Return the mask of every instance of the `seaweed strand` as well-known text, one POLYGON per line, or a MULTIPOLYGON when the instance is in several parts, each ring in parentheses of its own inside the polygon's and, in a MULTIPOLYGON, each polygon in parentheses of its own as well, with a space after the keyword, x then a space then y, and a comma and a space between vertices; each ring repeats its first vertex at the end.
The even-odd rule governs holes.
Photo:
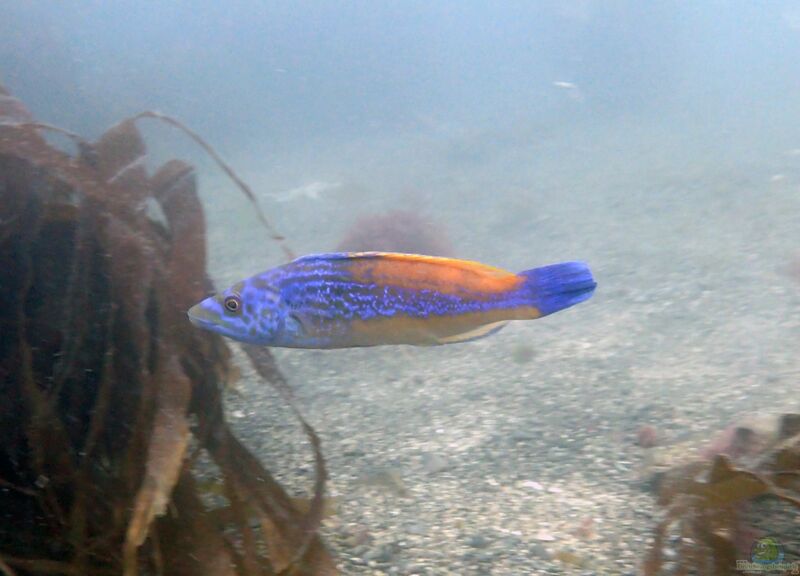
POLYGON ((286 256, 290 259, 295 259, 294 253, 288 245, 285 236, 277 232, 276 228, 271 224, 264 214, 255 195, 251 189, 222 158, 213 147, 195 132, 173 117, 154 111, 144 111, 132 117, 133 122, 143 118, 157 119, 170 125, 182 131, 206 152, 246 196, 253 206, 257 216, 270 234, 272 239, 278 243, 286 256))

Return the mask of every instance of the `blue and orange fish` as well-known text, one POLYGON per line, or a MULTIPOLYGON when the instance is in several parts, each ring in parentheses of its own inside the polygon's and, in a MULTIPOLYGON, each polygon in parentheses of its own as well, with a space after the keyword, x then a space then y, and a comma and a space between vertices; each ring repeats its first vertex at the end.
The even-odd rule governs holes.
POLYGON ((529 270, 516 274, 472 261, 398 253, 364 252, 308 255, 239 282, 221 293, 204 300, 188 310, 189 318, 195 325, 241 341, 280 347, 326 349, 396 344, 435 345, 468 341, 493 333, 512 320, 536 319, 572 306, 589 298, 597 286, 588 267, 581 262, 566 262, 529 270))

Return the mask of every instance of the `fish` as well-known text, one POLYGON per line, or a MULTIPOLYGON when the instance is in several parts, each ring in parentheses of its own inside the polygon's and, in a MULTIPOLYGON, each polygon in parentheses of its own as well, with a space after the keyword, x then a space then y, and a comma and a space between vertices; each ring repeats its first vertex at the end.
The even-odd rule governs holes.
POLYGON ((193 306, 188 312, 189 319, 196 326, 242 342, 285 348, 330 349, 391 345, 432 346, 470 341, 496 333, 510 321, 541 318, 587 300, 594 292, 596 283, 588 266, 582 262, 566 262, 530 269, 517 274, 474 261, 414 254, 379 252, 336 252, 304 256, 241 281, 193 306))
POLYGON ((335 190, 341 188, 342 184, 338 182, 315 181, 308 184, 280 192, 270 195, 276 202, 289 202, 297 199, 304 198, 312 200, 318 200, 321 193, 335 190))
POLYGON ((571 82, 563 81, 553 81, 552 83, 555 87, 567 90, 572 90, 577 89, 577 85, 571 82))

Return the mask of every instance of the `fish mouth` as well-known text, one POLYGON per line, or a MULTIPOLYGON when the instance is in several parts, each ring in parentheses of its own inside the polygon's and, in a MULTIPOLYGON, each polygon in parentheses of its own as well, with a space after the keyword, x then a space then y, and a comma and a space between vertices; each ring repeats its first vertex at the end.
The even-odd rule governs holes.
POLYGON ((199 328, 210 329, 217 327, 219 324, 219 318, 217 314, 209 310, 199 303, 188 310, 187 314, 191 323, 199 328))

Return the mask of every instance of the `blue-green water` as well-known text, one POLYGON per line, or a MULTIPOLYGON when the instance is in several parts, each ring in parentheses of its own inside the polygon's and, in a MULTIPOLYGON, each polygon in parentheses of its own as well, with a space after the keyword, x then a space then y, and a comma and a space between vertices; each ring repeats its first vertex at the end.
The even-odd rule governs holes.
MULTIPOLYGON (((326 352, 278 351, 278 359, 298 392, 298 404, 323 437, 339 511, 324 529, 347 574, 428 574, 631 573, 641 560, 658 509, 636 483, 650 456, 634 444, 639 426, 654 425, 664 445, 703 444, 716 430, 754 416, 798 409, 800 318, 800 7, 796 2, 571 2, 364 2, 102 3, 0 2, 0 82, 27 103, 37 118, 92 136, 123 117, 150 107, 179 117, 211 141, 253 187, 262 206, 298 254, 333 249, 358 215, 398 209, 418 211, 430 218, 457 255, 516 270, 562 260, 589 261, 600 285, 593 300, 549 319, 509 327, 492 338, 457 347, 326 352), (368 480, 387 470, 403 477, 404 496, 368 480), (578 565, 556 557, 564 549, 581 554, 578 565)), ((211 273, 219 287, 280 263, 282 255, 255 218, 246 200, 185 140, 160 127, 147 131, 149 149, 162 159, 178 153, 198 164, 208 221, 211 273)), ((301 434, 269 391, 245 380, 242 400, 230 399, 232 417, 248 445, 297 493, 309 488, 308 465, 301 434)))

